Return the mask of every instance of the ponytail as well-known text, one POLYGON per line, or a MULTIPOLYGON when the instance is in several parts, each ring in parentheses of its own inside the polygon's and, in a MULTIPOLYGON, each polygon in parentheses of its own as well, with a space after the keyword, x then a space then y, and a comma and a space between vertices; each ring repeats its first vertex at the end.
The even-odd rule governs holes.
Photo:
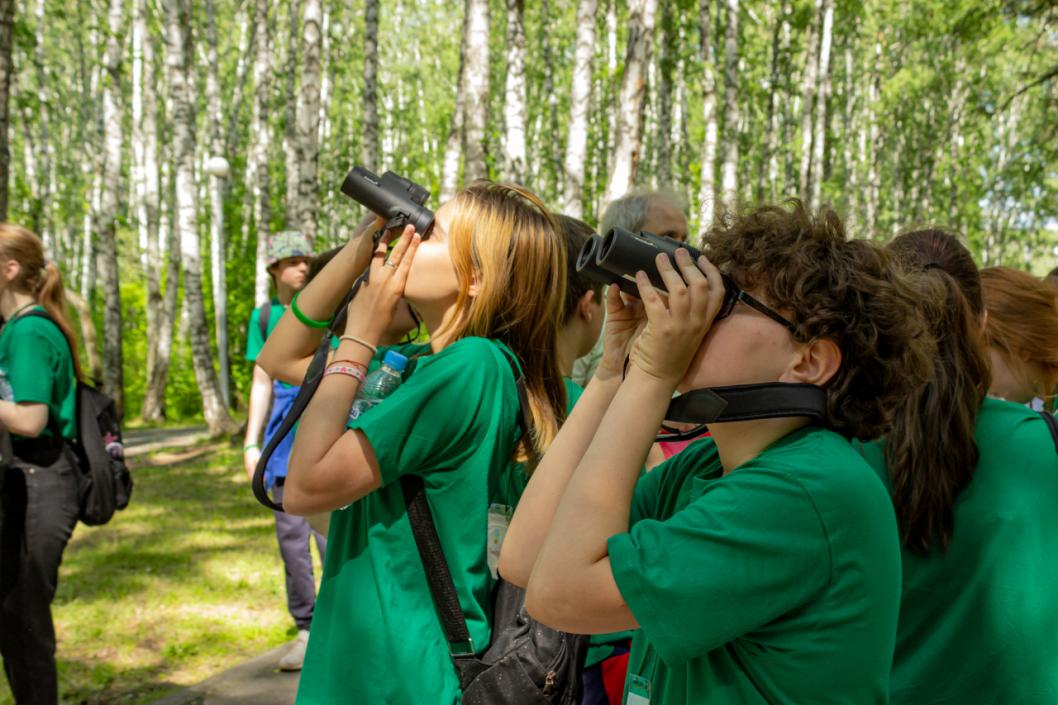
POLYGON ((886 442, 886 459, 893 489, 893 498, 902 544, 914 553, 927 553, 938 543, 946 551, 954 531, 954 503, 973 477, 979 455, 974 436, 978 412, 991 381, 980 329, 983 309, 980 278, 970 254, 952 235, 940 230, 920 230, 897 237, 889 248, 909 269, 920 271, 919 282, 922 304, 935 332, 936 355, 932 377, 909 397, 905 412, 897 414, 886 442))
POLYGON ((22 273, 13 284, 31 294, 37 303, 42 306, 59 327, 69 346, 76 377, 79 381, 84 379, 79 359, 77 343, 66 312, 65 292, 61 274, 55 263, 45 262, 42 242, 39 237, 27 229, 10 223, 0 223, 0 261, 15 260, 21 265, 22 273))

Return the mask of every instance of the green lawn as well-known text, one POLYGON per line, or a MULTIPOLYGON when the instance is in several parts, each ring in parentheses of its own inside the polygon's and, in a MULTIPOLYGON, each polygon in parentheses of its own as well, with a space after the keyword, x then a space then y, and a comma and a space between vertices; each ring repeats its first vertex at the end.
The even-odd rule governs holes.
MULTIPOLYGON (((190 452, 157 453, 134 466, 135 489, 132 504, 104 527, 91 528, 79 525, 66 551, 53 610, 57 626, 60 696, 66 703, 148 703, 177 688, 197 682, 286 641, 296 633, 285 607, 282 565, 275 542, 272 515, 254 501, 237 453, 223 445, 190 452)), ((0 705, 13 703, 6 681, 0 677, 0 705)))

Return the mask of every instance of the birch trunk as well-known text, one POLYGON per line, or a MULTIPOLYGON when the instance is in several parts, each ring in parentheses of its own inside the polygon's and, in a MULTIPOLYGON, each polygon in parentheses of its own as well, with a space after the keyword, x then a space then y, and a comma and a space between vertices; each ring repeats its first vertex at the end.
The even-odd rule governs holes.
POLYGON ((656 156, 657 162, 655 173, 659 184, 668 187, 672 182, 672 145, 671 138, 673 119, 673 72, 675 68, 674 49, 678 49, 675 20, 671 3, 664 2, 662 10, 661 24, 660 55, 657 65, 657 102, 656 106, 657 126, 656 156))
POLYGON ((816 111, 814 129, 810 207, 817 210, 821 204, 822 183, 825 177, 824 171, 827 116, 827 104, 831 88, 830 65, 834 11, 834 0, 824 0, 818 74, 819 86, 816 99, 816 111))
POLYGON ((365 165, 369 170, 381 172, 382 168, 379 161, 377 91, 378 49, 378 21, 379 5, 378 0, 365 0, 364 72, 362 157, 365 165))
POLYGON ((0 222, 7 221, 10 159, 8 132, 9 128, 9 103, 14 67, 12 60, 13 36, 13 25, 15 6, 14 0, 0 0, 0 222))
POLYGON ((299 22, 300 9, 299 0, 290 0, 288 7, 289 34, 286 61, 284 72, 286 80, 284 149, 285 159, 285 224, 287 229, 297 229, 298 225, 298 215, 299 203, 298 196, 300 159, 297 121, 299 105, 296 81, 298 64, 299 22))
POLYGON ((468 40, 467 36, 469 15, 465 12, 463 22, 461 36, 459 66, 456 84, 456 93, 452 121, 446 140, 443 157, 440 201, 445 202, 452 199, 458 188, 465 113, 465 98, 464 85, 466 70, 466 49, 468 40))
POLYGON ((633 186, 641 149, 641 125, 646 95, 646 74, 652 48, 657 0, 629 0, 628 37, 622 81, 618 101, 615 107, 615 144, 604 201, 608 204, 623 195, 633 186))
MULTIPOLYGON (((210 175, 211 226, 211 278, 220 388, 225 406, 231 408, 230 366, 227 321, 226 265, 226 240, 224 222, 224 198, 226 190, 226 177, 210 175)), ((207 105, 210 134, 209 157, 227 157, 224 153, 218 53, 214 0, 206 0, 208 58, 207 87, 207 105)))
POLYGON ((726 205, 733 206, 738 202, 738 157, 739 125, 740 119, 738 77, 739 49, 739 0, 726 0, 725 58, 724 81, 724 130, 722 176, 722 197, 726 205))
MULTIPOLYGON (((168 162, 164 161, 162 170, 164 177, 167 207, 159 216, 158 239, 159 247, 165 260, 165 280, 164 297, 159 290, 155 301, 158 309, 157 320, 157 336, 155 344, 155 364, 148 374, 146 390, 141 416, 146 420, 162 420, 166 418, 165 390, 172 357, 174 329, 178 299, 180 268, 180 247, 172 220, 167 214, 174 212, 174 202, 168 162)), ((159 270, 163 264, 159 262, 159 270)))
POLYGON ((489 0, 466 0, 467 25, 464 55, 465 61, 463 82, 464 104, 463 150, 464 156, 464 181, 468 183, 488 177, 486 133, 488 110, 489 66, 489 0))
POLYGON ((114 399, 119 418, 124 412, 121 296, 117 258, 116 223, 121 173, 123 144, 122 119, 119 104, 121 99, 123 15, 124 0, 110 0, 107 16, 108 37, 106 44, 103 96, 104 145, 99 209, 96 211, 94 228, 99 237, 100 275, 104 295, 103 390, 114 399))
MULTIPOLYGON (((761 201, 775 199, 778 176, 778 161, 775 140, 779 133, 779 112, 777 106, 780 78, 780 56, 785 56, 786 48, 783 43, 783 38, 789 36, 786 32, 788 7, 789 0, 783 0, 774 21, 774 26, 772 34, 771 68, 766 127, 763 141, 760 165, 758 171, 758 181, 756 191, 756 200, 761 201)), ((784 150, 790 147, 784 144, 784 150)))
POLYGON ((570 103, 570 118, 563 170, 564 188, 561 208, 562 212, 576 218, 581 218, 583 211, 583 193, 586 171, 586 162, 592 87, 592 63, 594 56, 597 0, 582 0, 578 3, 576 39, 570 103))
POLYGON ((184 266, 184 298, 189 314, 189 338, 195 375, 202 401, 205 420, 212 436, 235 432, 236 426, 223 402, 214 366, 202 290, 197 208, 195 202, 194 181, 195 134, 189 82, 191 47, 189 7, 181 0, 165 0, 165 25, 169 87, 172 97, 172 113, 176 202, 175 226, 179 235, 181 254, 184 266))
POLYGON ((506 34, 507 44, 506 80, 504 98, 504 132, 502 144, 503 178, 514 183, 523 183, 526 178, 526 135, 525 131, 526 115, 526 44, 524 24, 524 0, 506 0, 507 30, 506 34))
POLYGON ((317 232, 318 197, 319 133, 322 66, 320 61, 321 47, 322 8, 320 0, 303 0, 302 71, 298 118, 299 161, 298 172, 298 222, 301 230, 311 243, 315 241, 317 232))
POLYGON ((251 131, 254 141, 252 159, 254 167, 253 189, 254 193, 254 220, 256 228, 255 267, 255 307, 268 301, 269 277, 265 269, 266 248, 271 229, 271 181, 269 169, 269 155, 272 134, 269 118, 271 110, 270 96, 272 88, 270 80, 271 69, 270 64, 269 0, 255 0, 255 20, 257 40, 253 71, 253 80, 256 94, 251 117, 251 131))
POLYGON ((814 102, 817 85, 819 44, 820 34, 817 24, 821 21, 823 0, 815 0, 814 11, 809 26, 808 44, 805 56, 805 67, 802 79, 803 93, 801 108, 801 134, 802 138, 799 180, 801 198, 808 202, 811 191, 812 163, 812 150, 814 102))
POLYGON ((879 149, 879 129, 877 112, 880 91, 881 45, 877 41, 874 46, 874 59, 870 73, 867 102, 868 108, 867 120, 869 133, 867 141, 867 188, 865 210, 865 224, 868 237, 877 239, 879 196, 880 198, 880 175, 877 162, 877 157, 879 149))
POLYGON ((705 130, 702 158, 698 216, 699 232, 703 233, 712 226, 715 219, 716 195, 716 164, 718 148, 718 129, 716 115, 716 106, 715 54, 710 33, 712 27, 710 10, 714 0, 701 0, 699 8, 699 58, 702 64, 703 113, 705 130))

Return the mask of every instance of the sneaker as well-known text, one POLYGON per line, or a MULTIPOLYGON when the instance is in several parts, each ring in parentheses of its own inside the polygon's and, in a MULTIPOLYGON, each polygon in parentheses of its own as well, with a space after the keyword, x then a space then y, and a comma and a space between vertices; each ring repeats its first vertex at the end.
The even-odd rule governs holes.
POLYGON ((297 637, 291 643, 290 649, 287 652, 278 662, 278 668, 283 671, 297 671, 301 670, 303 663, 309 634, 309 630, 299 630, 297 637))

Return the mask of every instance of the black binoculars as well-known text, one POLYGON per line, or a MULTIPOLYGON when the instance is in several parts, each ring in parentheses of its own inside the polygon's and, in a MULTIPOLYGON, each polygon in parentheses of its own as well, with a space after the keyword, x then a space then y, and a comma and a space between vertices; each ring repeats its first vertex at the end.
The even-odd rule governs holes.
POLYGON ((603 236, 594 235, 583 246, 577 260, 577 269, 596 281, 605 284, 615 284, 625 293, 638 298, 639 294, 635 279, 636 272, 642 270, 647 274, 653 286, 662 291, 667 290, 657 269, 655 257, 660 253, 665 253, 676 268, 675 254, 678 249, 686 249, 693 259, 697 260, 701 252, 688 244, 647 232, 634 233, 620 228, 614 228, 603 236))
POLYGON ((355 166, 348 173, 340 189, 344 194, 387 220, 384 230, 403 227, 412 224, 424 240, 428 236, 434 223, 434 213, 423 205, 430 196, 429 190, 390 171, 385 172, 381 178, 363 167, 355 166))

